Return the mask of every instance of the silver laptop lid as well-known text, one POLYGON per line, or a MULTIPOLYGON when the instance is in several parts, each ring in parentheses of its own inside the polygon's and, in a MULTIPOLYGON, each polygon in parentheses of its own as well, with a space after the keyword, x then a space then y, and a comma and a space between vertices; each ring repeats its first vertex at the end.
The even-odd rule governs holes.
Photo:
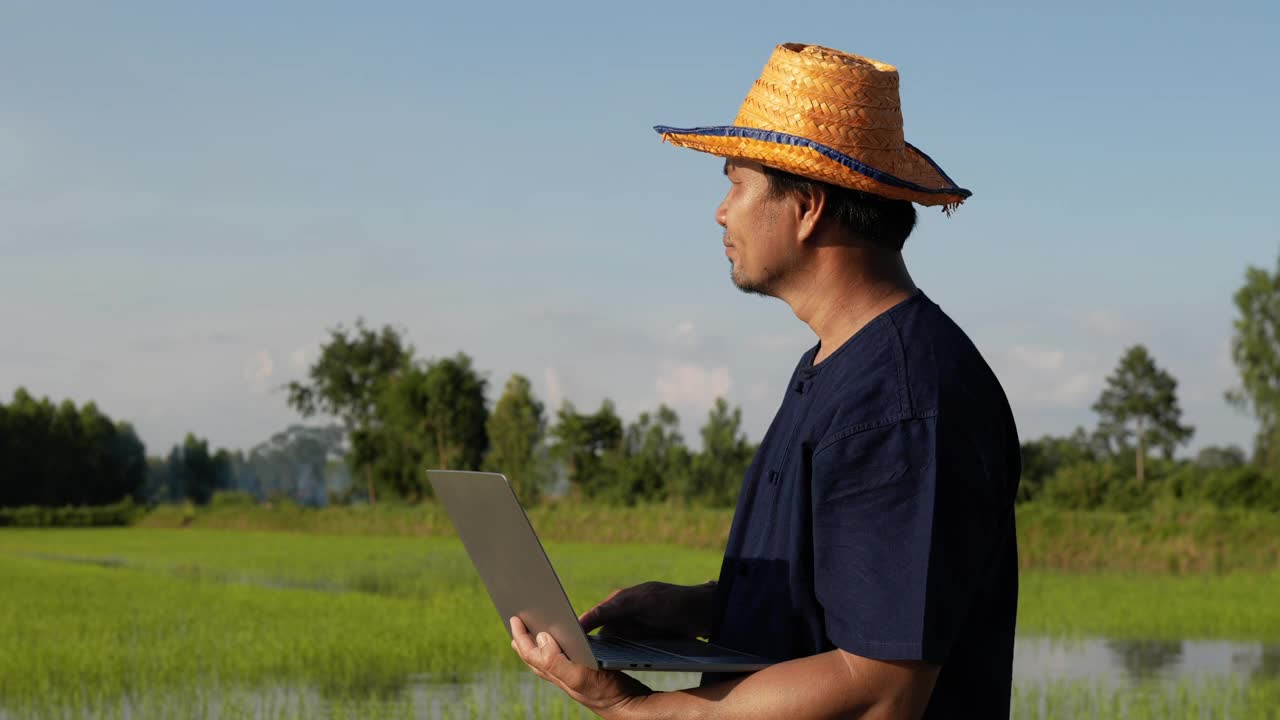
POLYGON ((594 669, 598 665, 566 594, 527 517, 505 477, 501 474, 429 469, 427 476, 437 496, 453 523, 509 634, 509 617, 516 616, 522 620, 531 633, 548 632, 556 639, 570 660, 594 669))

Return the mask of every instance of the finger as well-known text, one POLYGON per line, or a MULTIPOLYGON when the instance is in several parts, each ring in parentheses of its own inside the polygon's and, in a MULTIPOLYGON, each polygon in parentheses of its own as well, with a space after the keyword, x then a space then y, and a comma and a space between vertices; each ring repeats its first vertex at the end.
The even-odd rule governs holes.
POLYGON ((640 638, 646 635, 636 631, 635 627, 625 623, 611 623, 601 627, 599 634, 602 637, 619 637, 640 638))
POLYGON ((589 670, 584 666, 575 663, 563 653, 557 641, 546 632, 537 635, 537 640, 539 651, 539 666, 556 682, 564 688, 579 691, 585 686, 589 675, 589 670))
POLYGON ((559 681, 550 675, 544 670, 545 660, 539 653, 539 649, 535 643, 532 650, 523 644, 523 640, 519 641, 512 639, 511 644, 527 667, 538 677, 554 684, 560 685, 559 681))
POLYGON ((624 589, 616 589, 597 605, 583 613, 578 619, 584 632, 588 633, 606 623, 617 614, 617 608, 618 604, 615 600, 624 589))
POLYGON ((538 633, 536 637, 531 634, 521 620, 517 617, 511 618, 512 644, 525 662, 537 672, 548 670, 550 659, 558 655, 564 657, 559 645, 549 633, 543 632, 538 633))
POLYGON ((523 622, 517 617, 511 617, 510 622, 513 642, 517 650, 524 659, 528 662, 530 657, 534 656, 537 647, 534 639, 529 633, 523 622))
POLYGON ((576 617, 584 631, 589 633, 600 625, 600 616, 612 606, 613 598, 618 596, 618 591, 612 591, 607 598, 595 604, 595 607, 576 617), (591 625, 589 629, 587 625, 591 625))
MULTIPOLYGON (((537 655, 537 651, 536 642, 533 646, 532 651, 520 641, 513 639, 511 642, 512 647, 517 653, 520 658, 533 673, 540 678, 554 684, 561 685, 558 681, 546 673, 540 665, 544 662, 541 657, 537 655)), ((526 633, 523 637, 527 638, 529 637, 526 633)))
POLYGON ((511 641, 511 647, 525 664, 532 668, 533 667, 530 663, 530 660, 527 656, 525 651, 517 640, 514 637, 511 641))

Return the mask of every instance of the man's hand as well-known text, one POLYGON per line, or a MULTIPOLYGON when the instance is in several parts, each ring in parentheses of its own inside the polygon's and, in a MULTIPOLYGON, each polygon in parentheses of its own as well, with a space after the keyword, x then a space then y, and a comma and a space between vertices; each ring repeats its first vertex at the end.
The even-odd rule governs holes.
POLYGON ((647 582, 628 588, 614 591, 603 601, 580 616, 579 621, 585 633, 601 627, 601 634, 625 636, 637 638, 676 638, 691 639, 709 636, 713 620, 715 582, 694 586, 682 586, 659 582, 647 582))
POLYGON ((559 686, 569 697, 603 718, 620 718, 631 703, 652 693, 648 687, 624 673, 590 668, 573 663, 562 651, 555 639, 545 632, 533 638, 519 617, 511 617, 510 622, 513 637, 512 646, 529 667, 540 677, 559 686))

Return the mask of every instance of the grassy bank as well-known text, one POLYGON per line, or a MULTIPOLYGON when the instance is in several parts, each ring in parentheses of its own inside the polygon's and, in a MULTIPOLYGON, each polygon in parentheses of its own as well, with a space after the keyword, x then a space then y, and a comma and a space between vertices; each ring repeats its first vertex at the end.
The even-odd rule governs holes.
POLYGON ((1217 574, 1235 571, 1270 572, 1280 570, 1280 513, 1186 505, 1172 503, 1137 512, 1091 511, 1066 511, 1043 505, 1025 504, 1017 510, 1020 563, 1026 568, 1089 572, 1103 571, 1182 574, 1217 574))
MULTIPOLYGON (((1019 553, 1023 568, 1084 572, 1129 572, 1183 574, 1217 574, 1236 571, 1267 572, 1280 569, 1280 514, 1199 506, 1166 505, 1140 512, 1066 511, 1031 503, 1018 508, 1019 553)), ((345 535, 453 537, 453 528, 439 505, 428 503, 417 506, 385 505, 310 509, 288 504, 271 507, 253 505, 194 509, 187 506, 162 506, 138 521, 142 527, 285 531, 345 535)), ((732 510, 659 505, 622 507, 557 502, 530 509, 531 522, 546 541, 612 543, 650 543, 713 550, 722 550, 732 517, 732 510)))
MULTIPOLYGON (((270 505, 251 504, 194 508, 189 505, 166 505, 157 507, 136 522, 140 527, 283 531, 343 535, 418 537, 454 537, 453 526, 441 506, 432 502, 415 505, 384 503, 373 506, 361 505, 308 508, 289 503, 270 505)), ((723 549, 732 517, 732 510, 666 505, 619 507, 597 504, 562 502, 539 505, 528 510, 529 518, 543 540, 569 542, 614 543, 644 543, 681 546, 698 549, 723 549)))

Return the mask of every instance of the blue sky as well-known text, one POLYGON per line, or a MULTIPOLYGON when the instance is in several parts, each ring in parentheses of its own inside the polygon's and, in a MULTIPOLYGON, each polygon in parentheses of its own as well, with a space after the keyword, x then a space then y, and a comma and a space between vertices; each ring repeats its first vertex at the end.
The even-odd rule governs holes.
POLYGON ((826 3, 333 4, 0 2, 0 399, 20 386, 52 399, 95 400, 107 414, 134 422, 151 453, 161 453, 191 430, 219 446, 247 448, 297 419, 274 386, 303 376, 328 328, 365 320, 403 328, 423 358, 467 351, 489 375, 494 397, 511 372, 525 373, 551 407, 566 399, 586 409, 611 396, 626 419, 666 401, 679 411, 691 442, 716 393, 743 407, 751 438, 762 436, 794 363, 815 338, 780 302, 742 295, 731 286, 713 213, 726 187, 716 158, 661 144, 650 127, 728 123, 777 42, 812 42, 862 54, 899 66, 906 135, 974 195, 952 218, 927 208, 904 254, 918 284, 969 332, 1007 388, 1024 438, 1096 423, 1089 407, 1125 347, 1141 341, 1178 380, 1185 421, 1198 427, 1194 445, 1249 442, 1255 426, 1221 399, 1236 378, 1228 356, 1234 293, 1248 264, 1273 267, 1280 244, 1273 207, 1280 148, 1276 6, 1257 3, 870 4, 826 3))

